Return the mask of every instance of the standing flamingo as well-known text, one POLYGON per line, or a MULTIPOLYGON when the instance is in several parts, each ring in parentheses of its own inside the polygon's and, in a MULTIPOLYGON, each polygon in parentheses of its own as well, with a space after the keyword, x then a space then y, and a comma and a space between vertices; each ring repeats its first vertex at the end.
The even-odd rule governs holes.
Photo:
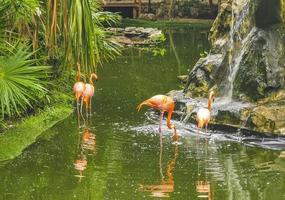
POLYGON ((174 129, 173 138, 176 142, 178 138, 177 132, 176 134, 176 129, 175 125, 172 125, 170 119, 171 121, 172 114, 174 110, 175 104, 174 105, 174 100, 170 97, 163 95, 157 95, 152 97, 151 98, 144 101, 140 104, 139 104, 137 108, 138 112, 139 112, 142 106, 145 105, 151 107, 160 111, 160 118, 159 131, 161 134, 161 128, 164 112, 168 112, 167 123, 168 128, 170 129, 174 129))
POLYGON ((85 84, 80 80, 81 78, 80 68, 80 64, 78 62, 77 65, 78 69, 76 77, 76 82, 73 87, 73 90, 75 94, 77 105, 77 110, 79 113, 79 103, 80 99, 83 94, 85 88, 85 84))
POLYGON ((208 107, 206 108, 200 108, 197 113, 197 119, 196 117, 197 123, 197 125, 198 129, 202 129, 205 125, 206 131, 207 133, 207 127, 211 117, 211 112, 212 104, 215 99, 215 95, 213 91, 211 91, 209 95, 208 102, 208 107))
POLYGON ((90 110, 90 115, 92 110, 91 106, 91 102, 93 95, 94 97, 95 88, 93 83, 93 79, 97 80, 98 78, 96 74, 94 73, 93 72, 90 76, 89 83, 85 84, 85 87, 83 93, 83 97, 81 101, 81 112, 82 110, 83 100, 86 105, 86 116, 88 112, 88 107, 90 110))

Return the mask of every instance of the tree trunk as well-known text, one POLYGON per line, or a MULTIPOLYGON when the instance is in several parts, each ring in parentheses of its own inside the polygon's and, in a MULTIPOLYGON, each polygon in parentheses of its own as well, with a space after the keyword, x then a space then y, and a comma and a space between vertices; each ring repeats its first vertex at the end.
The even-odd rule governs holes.
POLYGON ((208 0, 209 6, 212 10, 213 7, 213 0, 208 0))
POLYGON ((172 19, 173 17, 173 7, 175 2, 174 1, 176 0, 170 0, 170 4, 168 14, 169 19, 172 19))
POLYGON ((148 0, 148 13, 151 13, 151 0, 148 0))

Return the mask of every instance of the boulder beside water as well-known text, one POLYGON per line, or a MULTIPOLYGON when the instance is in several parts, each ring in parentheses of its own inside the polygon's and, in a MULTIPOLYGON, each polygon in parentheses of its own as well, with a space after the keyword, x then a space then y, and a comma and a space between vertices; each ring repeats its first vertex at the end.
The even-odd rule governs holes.
MULTIPOLYGON (((280 135, 285 135, 285 91, 281 91, 278 96, 268 98, 266 101, 252 102, 248 102, 235 100, 231 100, 226 98, 217 98, 214 103, 212 108, 210 126, 216 130, 228 130, 228 132, 244 131, 251 131, 257 133, 280 135)), ((168 94, 175 99, 176 105, 176 119, 177 119, 185 123, 192 123, 196 124, 196 113, 200 107, 207 107, 207 98, 196 98, 186 97, 183 91, 172 91, 168 94)))
POLYGON ((270 1, 264 0, 229 0, 228 2, 221 5, 221 9, 210 31, 209 38, 211 45, 211 50, 207 56, 199 60, 191 71, 188 76, 188 80, 182 95, 184 99, 183 102, 188 101, 184 114, 191 120, 196 120, 191 116, 200 103, 188 103, 192 101, 204 102, 205 100, 200 101, 202 97, 207 98, 209 90, 215 90, 219 98, 224 99, 228 99, 228 104, 224 102, 217 103, 216 107, 213 111, 213 116, 212 124, 246 129, 251 131, 285 135, 285 39, 285 8, 284 10, 285 0, 274 0, 270 1))
POLYGON ((164 35, 161 30, 160 30, 156 28, 133 27, 127 27, 125 28, 107 28, 107 31, 112 35, 111 38, 114 42, 118 43, 124 46, 142 46, 156 44, 161 42, 164 41, 164 35))

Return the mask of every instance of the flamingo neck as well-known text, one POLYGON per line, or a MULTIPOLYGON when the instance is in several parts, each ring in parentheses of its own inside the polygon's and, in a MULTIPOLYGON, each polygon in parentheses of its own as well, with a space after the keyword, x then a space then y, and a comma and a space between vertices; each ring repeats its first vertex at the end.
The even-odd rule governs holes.
POLYGON ((76 78, 77 82, 80 82, 81 77, 80 72, 79 70, 76 75, 76 78))
POLYGON ((80 65, 77 61, 77 69, 78 69, 76 77, 77 82, 79 82, 81 77, 80 69, 80 65))
POLYGON ((168 111, 167 124, 168 128, 171 129, 173 128, 171 123, 171 119, 173 111, 174 110, 170 110, 168 111))
POLYGON ((208 110, 211 111, 212 107, 212 101, 210 97, 208 100, 208 110))
POLYGON ((93 84, 93 79, 96 80, 98 79, 97 75, 94 73, 93 72, 90 76, 89 82, 91 83, 89 84, 93 84))

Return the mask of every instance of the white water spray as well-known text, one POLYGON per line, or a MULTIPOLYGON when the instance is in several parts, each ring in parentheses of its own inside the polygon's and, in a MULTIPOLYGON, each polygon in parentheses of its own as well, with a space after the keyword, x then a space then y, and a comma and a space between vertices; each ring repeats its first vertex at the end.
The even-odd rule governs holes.
POLYGON ((233 88, 235 79, 241 63, 243 57, 251 37, 254 32, 254 28, 244 37, 239 34, 240 33, 240 29, 242 25, 245 20, 249 15, 249 1, 247 0, 233 0, 232 3, 232 12, 231 27, 229 35, 229 49, 230 47, 229 56, 229 71, 228 76, 224 85, 224 88, 222 92, 224 97, 226 97, 232 99, 233 95, 233 88), (238 41, 240 45, 236 45, 238 44, 238 41))

